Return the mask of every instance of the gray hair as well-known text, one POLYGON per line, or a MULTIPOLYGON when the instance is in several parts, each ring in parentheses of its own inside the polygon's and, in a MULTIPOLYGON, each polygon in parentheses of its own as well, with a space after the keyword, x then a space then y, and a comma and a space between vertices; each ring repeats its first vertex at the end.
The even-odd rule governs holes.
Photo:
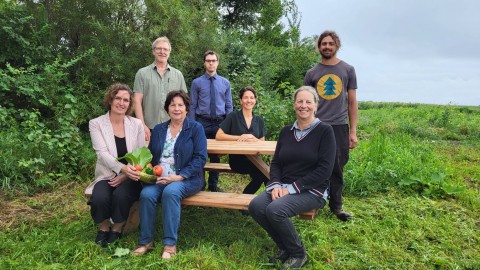
POLYGON ((157 38, 154 42, 153 40, 152 46, 152 50, 155 49, 156 44, 160 42, 164 42, 168 44, 169 48, 169 51, 171 51, 172 47, 171 49, 171 44, 169 40, 166 36, 164 36, 157 38))
POLYGON ((314 102, 317 103, 318 103, 319 99, 318 93, 317 93, 316 89, 310 86, 304 86, 306 85, 302 86, 296 90, 293 96, 294 102, 296 99, 296 97, 298 93, 302 91, 306 91, 310 93, 314 96, 314 102))

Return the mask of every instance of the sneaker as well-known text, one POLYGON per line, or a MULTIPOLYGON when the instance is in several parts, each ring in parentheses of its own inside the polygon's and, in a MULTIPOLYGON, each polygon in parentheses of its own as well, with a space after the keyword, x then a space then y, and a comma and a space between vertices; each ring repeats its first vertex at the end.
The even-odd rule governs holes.
POLYGON ((99 230, 97 233, 95 240, 95 243, 101 246, 102 247, 106 247, 107 245, 107 239, 109 235, 109 233, 110 232, 106 231, 99 230))
POLYGON ((342 209, 335 209, 331 211, 335 214, 337 218, 341 220, 342 221, 347 221, 352 218, 352 215, 350 213, 346 212, 342 209))
POLYGON ((289 258, 289 254, 284 250, 279 250, 276 255, 273 256, 269 258, 269 263, 274 264, 275 264, 277 260, 281 261, 281 263, 283 263, 289 258))
POLYGON ((117 240, 121 238, 122 234, 121 232, 111 231, 110 232, 107 239, 106 240, 107 244, 112 244, 117 241, 117 240))
POLYGON ((297 269, 301 268, 306 264, 307 260, 307 256, 305 255, 303 258, 289 257, 282 265, 280 269, 282 270, 291 269, 297 269))

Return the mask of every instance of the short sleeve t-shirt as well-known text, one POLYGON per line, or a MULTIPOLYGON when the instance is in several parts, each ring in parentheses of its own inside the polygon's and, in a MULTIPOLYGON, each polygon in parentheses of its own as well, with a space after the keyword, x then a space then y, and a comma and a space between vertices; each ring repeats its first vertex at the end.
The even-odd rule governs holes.
POLYGON ((169 117, 167 113, 164 109, 164 105, 167 95, 170 91, 179 90, 187 91, 186 84, 182 73, 178 70, 168 65, 162 78, 158 73, 154 63, 143 68, 139 69, 135 77, 134 86, 133 91, 139 93, 143 94, 142 105, 144 120, 146 125, 152 130, 157 124, 167 121, 169 117))
POLYGON ((341 60, 337 65, 326 65, 319 63, 307 72, 304 79, 304 85, 315 87, 319 95, 319 101, 316 116, 322 121, 332 125, 338 125, 347 124, 348 110, 348 89, 357 89, 357 81, 354 67, 341 60))

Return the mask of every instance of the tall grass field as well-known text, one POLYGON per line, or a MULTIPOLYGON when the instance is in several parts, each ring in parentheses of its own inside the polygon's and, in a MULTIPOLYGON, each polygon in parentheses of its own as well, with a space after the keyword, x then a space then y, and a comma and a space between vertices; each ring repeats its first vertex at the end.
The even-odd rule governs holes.
MULTIPOLYGON (((359 112, 358 147, 351 151, 350 159, 345 169, 344 209, 355 215, 349 223, 340 221, 326 209, 321 209, 314 221, 293 219, 308 253, 308 262, 304 269, 452 269, 480 269, 480 107, 447 106, 414 104, 361 102, 359 112)), ((156 246, 152 252, 140 257, 131 256, 130 252, 137 247, 138 230, 125 234, 116 245, 102 248, 93 242, 96 232, 83 192, 91 177, 73 181, 63 180, 48 192, 19 196, 2 190, 0 204, 0 269, 261 269, 277 269, 279 265, 268 264, 268 258, 276 252, 273 242, 251 218, 233 210, 196 207, 191 206, 183 209, 176 256, 170 261, 161 260, 161 217, 157 219, 156 246)), ((240 192, 249 180, 246 176, 221 173, 220 184, 226 191, 240 192)))

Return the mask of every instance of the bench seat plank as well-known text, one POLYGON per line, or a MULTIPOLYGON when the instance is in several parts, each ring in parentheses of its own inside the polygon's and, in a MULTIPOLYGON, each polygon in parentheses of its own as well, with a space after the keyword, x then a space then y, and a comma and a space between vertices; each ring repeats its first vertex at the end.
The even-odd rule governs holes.
POLYGON ((227 163, 211 163, 207 162, 204 167, 204 170, 209 171, 226 172, 232 172, 232 170, 229 164, 227 163))
MULTIPOLYGON (((182 200, 182 206, 197 206, 208 207, 223 208, 243 210, 248 210, 248 206, 251 200, 257 196, 253 194, 238 194, 234 193, 212 192, 201 191, 196 194, 182 200)), ((299 217, 304 220, 312 220, 315 218, 317 210, 313 209, 313 210, 300 214, 299 217)))
POLYGON ((234 193, 212 192, 201 191, 196 194, 182 200, 182 205, 200 206, 207 207, 223 208, 243 210, 247 210, 250 202, 256 196, 252 194, 238 194, 234 193))

